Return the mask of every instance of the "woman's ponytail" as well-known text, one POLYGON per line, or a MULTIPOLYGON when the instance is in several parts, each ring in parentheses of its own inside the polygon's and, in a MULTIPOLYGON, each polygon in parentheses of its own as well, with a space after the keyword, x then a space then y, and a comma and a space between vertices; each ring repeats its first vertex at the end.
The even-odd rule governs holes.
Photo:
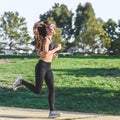
POLYGON ((45 22, 38 22, 34 24, 33 29, 34 36, 34 40, 31 44, 37 47, 40 47, 42 44, 42 42, 44 38, 46 35, 46 27, 44 23, 45 22))

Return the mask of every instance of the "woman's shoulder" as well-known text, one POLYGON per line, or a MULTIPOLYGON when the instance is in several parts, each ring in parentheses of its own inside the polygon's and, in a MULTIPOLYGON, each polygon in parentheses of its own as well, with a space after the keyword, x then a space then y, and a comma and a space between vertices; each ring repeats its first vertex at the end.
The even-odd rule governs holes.
POLYGON ((46 36, 47 39, 51 42, 52 42, 52 39, 48 36, 46 36))
POLYGON ((44 44, 47 44, 45 43, 49 44, 52 42, 47 38, 49 37, 45 37, 43 41, 44 44))

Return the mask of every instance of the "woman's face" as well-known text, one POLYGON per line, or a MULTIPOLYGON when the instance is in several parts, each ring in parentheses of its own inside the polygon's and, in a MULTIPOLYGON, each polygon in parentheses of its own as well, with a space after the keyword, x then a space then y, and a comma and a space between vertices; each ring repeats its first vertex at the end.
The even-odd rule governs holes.
POLYGON ((54 24, 51 24, 47 29, 46 27, 47 34, 50 35, 54 35, 55 34, 55 30, 56 28, 54 24))

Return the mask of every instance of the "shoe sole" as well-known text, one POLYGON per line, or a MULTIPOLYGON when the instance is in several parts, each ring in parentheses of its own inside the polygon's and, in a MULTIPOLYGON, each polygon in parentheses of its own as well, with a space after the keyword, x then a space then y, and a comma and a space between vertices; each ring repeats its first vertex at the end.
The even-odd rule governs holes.
POLYGON ((49 117, 47 118, 56 118, 61 116, 62 114, 58 115, 49 117))

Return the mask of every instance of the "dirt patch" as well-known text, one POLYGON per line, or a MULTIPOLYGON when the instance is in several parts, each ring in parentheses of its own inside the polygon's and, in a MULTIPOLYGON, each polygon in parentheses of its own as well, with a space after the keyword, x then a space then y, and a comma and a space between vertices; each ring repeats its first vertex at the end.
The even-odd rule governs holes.
POLYGON ((6 64, 11 63, 11 61, 7 59, 0 59, 0 64, 6 64))

